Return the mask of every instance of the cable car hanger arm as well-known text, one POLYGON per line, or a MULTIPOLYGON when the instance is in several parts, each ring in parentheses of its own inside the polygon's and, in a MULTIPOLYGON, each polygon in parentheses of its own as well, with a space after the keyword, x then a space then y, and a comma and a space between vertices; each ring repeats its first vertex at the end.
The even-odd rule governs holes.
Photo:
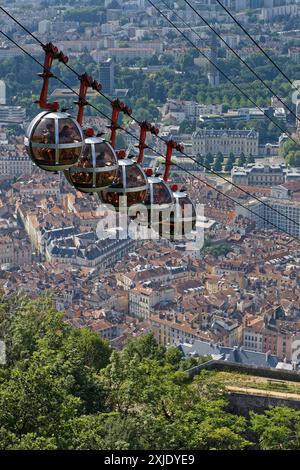
MULTIPOLYGON (((83 124, 84 109, 88 104, 86 97, 88 89, 90 88, 98 92, 100 92, 102 88, 101 84, 99 83, 86 73, 84 73, 79 77, 80 83, 79 98, 77 102, 74 103, 78 105, 77 121, 82 128, 83 124)), ((93 129, 87 129, 86 132, 89 136, 93 136, 93 129)))
POLYGON ((164 182, 168 182, 170 173, 171 164, 172 164, 171 160, 173 152, 173 150, 178 150, 176 151, 183 152, 185 147, 181 144, 180 144, 173 140, 170 140, 166 142, 167 150, 166 154, 165 171, 163 178, 164 182))
POLYGON ((43 68, 44 68, 43 73, 38 74, 43 80, 42 91, 41 89, 40 99, 36 102, 40 107, 42 109, 53 111, 57 111, 59 108, 59 102, 54 102, 52 103, 48 102, 49 82, 50 78, 53 77, 51 70, 52 65, 54 60, 67 64, 68 60, 69 60, 67 56, 62 53, 64 52, 57 50, 59 49, 50 42, 42 46, 45 53, 45 56, 43 68))
POLYGON ((118 99, 116 99, 111 103, 112 107, 112 112, 111 125, 107 128, 111 129, 111 144, 114 149, 116 145, 116 143, 117 131, 120 127, 118 123, 119 116, 121 112, 129 116, 131 116, 132 112, 132 109, 124 104, 123 102, 118 99))
POLYGON ((137 161, 138 165, 143 163, 144 151, 147 147, 146 142, 147 132, 151 133, 153 135, 158 136, 160 130, 150 123, 146 121, 142 121, 144 122, 139 123, 140 131, 140 135, 138 147, 139 151, 139 153, 137 161))

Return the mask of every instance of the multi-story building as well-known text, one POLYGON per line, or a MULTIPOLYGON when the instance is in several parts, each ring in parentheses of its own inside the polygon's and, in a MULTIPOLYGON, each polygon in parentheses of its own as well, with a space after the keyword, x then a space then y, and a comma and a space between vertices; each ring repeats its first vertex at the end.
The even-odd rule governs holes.
POLYGON ((284 165, 263 165, 248 165, 245 167, 234 167, 231 174, 232 182, 239 185, 248 186, 270 186, 279 185, 289 181, 300 179, 300 173, 290 170, 284 165))
POLYGON ((232 347, 225 346, 204 341, 197 340, 192 344, 180 344, 178 347, 182 354, 186 357, 212 357, 214 361, 226 361, 226 364, 231 364, 229 363, 248 366, 247 365, 265 368, 275 368, 279 362, 277 356, 269 353, 265 354, 257 351, 249 350, 243 346, 239 347, 236 346, 232 347))
POLYGON ((7 154, 0 154, 0 172, 1 176, 11 177, 13 178, 17 176, 24 175, 31 175, 33 167, 33 163, 27 155, 7 154))
MULTIPOLYGON (((243 345, 245 349, 268 354, 273 354, 282 360, 292 361, 295 360, 294 353, 298 348, 299 351, 300 335, 298 331, 297 323, 275 320, 273 315, 272 320, 266 318, 258 317, 249 321, 247 319, 244 323, 243 330, 243 345)), ((300 357, 295 361, 300 363, 300 357)))
POLYGON ((4 123, 21 124, 26 120, 26 109, 20 106, 10 106, 2 105, 4 106, 0 106, 0 123, 4 123))
POLYGON ((272 20, 277 17, 297 17, 299 14, 299 6, 296 4, 286 4, 284 5, 277 6, 273 6, 270 8, 262 8, 261 13, 261 19, 265 21, 269 21, 272 20))
POLYGON ((13 263, 14 257, 14 246, 12 238, 8 236, 1 236, 0 239, 0 264, 9 264, 13 263))
POLYGON ((0 265, 13 265, 13 264, 17 265, 21 265, 31 262, 31 250, 30 243, 26 241, 22 240, 16 240, 10 235, 4 235, 0 237, 0 265))
POLYGON ((4 81, 2 80, 0 80, 0 104, 1 106, 6 105, 6 85, 4 81))
POLYGON ((74 228, 74 233, 68 237, 61 237, 53 239, 48 243, 43 243, 43 235, 41 246, 45 246, 45 256, 48 261, 63 264, 67 264, 75 266, 82 266, 91 268, 98 267, 104 269, 108 269, 114 266, 114 264, 128 254, 128 252, 134 248, 135 244, 134 240, 129 239, 121 240, 97 240, 94 233, 76 234, 74 228))
POLYGON ((259 317, 255 319, 250 322, 246 321, 243 330, 243 345, 246 349, 255 351, 259 352, 263 352, 263 338, 262 331, 263 319, 259 317))
POLYGON ((176 118, 180 122, 186 119, 190 121, 197 121, 201 115, 208 114, 221 113, 223 108, 223 104, 200 104, 195 101, 180 100, 172 99, 168 99, 166 104, 163 106, 162 111, 164 119, 172 117, 176 118))
POLYGON ((14 47, 10 48, 6 47, 0 47, 0 60, 9 59, 14 57, 21 56, 24 54, 18 47, 14 47))
POLYGON ((161 302, 170 302, 174 300, 176 291, 173 287, 164 285, 159 286, 151 287, 138 286, 129 292, 129 314, 134 317, 145 320, 149 318, 152 308, 156 305, 161 302))
POLYGON ((189 271, 187 267, 184 266, 180 267, 176 266, 174 267, 164 267, 154 268, 148 269, 138 270, 134 272, 122 273, 117 273, 117 285, 125 290, 129 290, 132 288, 136 287, 139 283, 143 283, 152 281, 156 283, 160 283, 167 284, 175 280, 180 281, 185 281, 190 279, 194 277, 196 273, 189 271))
POLYGON ((192 135, 193 152, 196 156, 198 154, 205 155, 209 153, 216 154, 221 151, 225 155, 229 155, 231 152, 239 156, 242 152, 246 155, 252 154, 253 156, 258 155, 259 133, 253 130, 229 130, 199 129, 192 135))
POLYGON ((261 201, 253 200, 243 203, 245 207, 237 206, 236 209, 238 215, 241 215, 255 221, 257 228, 262 229, 275 229, 276 226, 280 232, 281 230, 295 237, 300 237, 300 207, 299 202, 281 199, 261 198, 261 201))
POLYGON ((91 53, 95 61, 100 59, 103 60, 106 58, 113 58, 118 61, 118 60, 122 61, 127 59, 146 58, 152 57, 156 52, 155 48, 137 47, 124 47, 119 48, 109 48, 102 51, 96 50, 91 53))
POLYGON ((105 319, 101 319, 96 321, 93 325, 93 329, 97 331, 104 339, 111 340, 118 337, 122 332, 122 328, 117 324, 113 324, 107 320, 105 319))
MULTIPOLYGON (((13 189, 21 196, 33 196, 31 197, 45 196, 49 197, 52 196, 58 199, 60 196, 60 188, 56 181, 51 182, 47 185, 42 184, 38 181, 32 180, 27 182, 25 184, 18 182, 13 185, 13 189)), ((16 173, 13 175, 21 174, 25 175, 26 174, 31 174, 32 170, 32 166, 31 161, 29 157, 24 157, 24 161, 27 158, 28 162, 25 164, 14 167, 18 170, 23 171, 20 173, 16 173)), ((10 165, 10 160, 8 166, 8 172, 10 165)))
POLYGON ((198 328, 193 324, 188 323, 181 317, 183 316, 171 313, 167 315, 152 315, 150 318, 151 330, 153 333, 155 338, 158 343, 165 346, 170 345, 177 345, 181 343, 193 343, 197 339, 204 339, 204 334, 199 332, 198 328))
POLYGON ((102 86, 102 91, 105 93, 112 94, 114 90, 115 86, 114 79, 114 63, 113 59, 110 58, 100 63, 100 72, 99 76, 100 82, 102 86))
POLYGON ((51 29, 51 25, 52 25, 51 21, 47 20, 43 20, 38 23, 38 30, 39 34, 45 35, 50 33, 51 29))

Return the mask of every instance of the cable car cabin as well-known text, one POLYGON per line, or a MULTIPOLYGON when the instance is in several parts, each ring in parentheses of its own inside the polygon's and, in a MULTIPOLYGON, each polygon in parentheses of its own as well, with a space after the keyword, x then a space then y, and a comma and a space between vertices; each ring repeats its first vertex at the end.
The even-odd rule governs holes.
POLYGON ((113 205, 118 211, 120 204, 120 196, 127 196, 127 207, 130 207, 136 204, 144 203, 145 199, 146 199, 148 187, 147 178, 142 168, 129 158, 119 159, 119 165, 117 177, 114 183, 104 190, 99 193, 99 198, 103 203, 113 205))
POLYGON ((44 111, 34 118, 30 124, 27 131, 27 135, 24 142, 29 156, 36 165, 44 170, 54 172, 67 169, 76 163, 81 156, 84 143, 84 138, 82 130, 79 124, 68 114, 64 112, 54 112, 44 111))
POLYGON ((175 185, 171 188, 173 192, 174 202, 173 210, 170 217, 170 236, 172 240, 183 237, 190 233, 196 229, 196 224, 197 218, 196 209, 194 204, 188 195, 185 189, 178 190, 178 187, 175 185))
POLYGON ((90 137, 85 139, 85 142, 82 155, 76 164, 65 171, 65 175, 68 181, 78 190, 85 193, 89 193, 98 192, 108 187, 116 180, 118 172, 118 158, 112 146, 102 138, 98 137, 90 137))
POLYGON ((163 227, 165 223, 170 224, 170 214, 173 207, 174 201, 173 195, 171 190, 166 182, 161 178, 157 176, 152 176, 152 171, 147 170, 146 173, 148 176, 148 183, 149 187, 146 198, 145 202, 148 212, 148 222, 149 228, 152 228, 153 230, 161 235, 164 230, 163 227))

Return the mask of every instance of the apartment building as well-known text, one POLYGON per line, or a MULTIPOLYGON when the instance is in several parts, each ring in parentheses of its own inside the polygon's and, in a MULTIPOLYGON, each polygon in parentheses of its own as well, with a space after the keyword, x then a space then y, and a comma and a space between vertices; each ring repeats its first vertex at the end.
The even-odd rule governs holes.
POLYGON ((295 237, 300 237, 300 206, 298 201, 279 199, 265 198, 261 198, 261 201, 251 200, 243 204, 246 207, 236 206, 237 215, 241 215, 248 218, 256 223, 256 227, 260 229, 274 229, 278 226, 278 230, 282 230, 295 237), (267 202, 267 206, 263 204, 267 202))
POLYGON ((112 267, 118 261, 128 254, 128 252, 135 247, 135 241, 130 239, 120 240, 97 240, 91 239, 87 245, 77 244, 76 240, 91 235, 92 239, 95 235, 93 231, 91 234, 83 234, 77 235, 73 234, 67 238, 64 237, 52 240, 49 244, 46 245, 45 252, 46 259, 51 262, 87 267, 91 268, 98 267, 102 269, 106 269, 112 267))
POLYGON ((162 110, 163 118, 166 119, 173 117, 179 121, 177 122, 181 122, 186 119, 190 121, 198 121, 201 115, 206 114, 221 113, 223 108, 223 104, 200 104, 195 101, 168 99, 166 104, 163 106, 162 110))
POLYGON ((56 182, 49 183, 49 187, 33 180, 26 183, 27 184, 17 183, 13 185, 14 190, 18 192, 20 196, 28 196, 37 197, 41 196, 50 197, 52 196, 58 199, 60 196, 60 188, 56 182))
POLYGON ((14 246, 12 238, 8 236, 1 236, 0 239, 0 264, 9 264, 13 263, 14 257, 14 246))
POLYGON ((123 273, 117 273, 117 285, 125 290, 129 290, 135 287, 140 283, 143 283, 153 281, 156 283, 161 283, 166 284, 176 280, 177 281, 183 281, 188 280, 194 277, 195 273, 188 270, 188 268, 184 266, 174 267, 156 267, 149 269, 141 269, 133 272, 123 273))
POLYGON ((245 167, 234 167, 231 173, 232 182, 239 185, 248 186, 271 186, 284 184, 286 182, 291 181, 300 180, 300 173, 289 169, 284 165, 248 165, 245 167))
POLYGON ((271 7, 273 8, 262 8, 261 13, 261 19, 265 21, 269 21, 273 20, 277 17, 295 17, 299 16, 299 6, 296 4, 285 4, 287 5, 273 6, 271 7))
POLYGON ((187 323, 183 317, 183 315, 172 313, 165 315, 154 315, 150 316, 150 320, 151 330, 155 338, 158 343, 165 346, 170 345, 177 345, 181 343, 193 343, 197 339, 204 339, 204 334, 201 335, 195 325, 187 323))
MULTIPOLYGON (((245 349, 268 354, 274 354, 280 359, 290 361, 295 360, 295 356, 294 354, 297 349, 299 350, 300 340, 300 336, 297 323, 292 321, 276 320, 274 315, 270 319, 259 317, 245 320, 243 327, 243 345, 245 349)), ((300 362, 300 354, 296 361, 296 362, 300 362)))
POLYGON ((18 265, 20 266, 30 262, 31 260, 31 248, 30 243, 24 240, 17 240, 11 235, 2 235, 0 238, 0 265, 18 265))
POLYGON ((11 177, 13 178, 17 176, 24 175, 31 175, 33 168, 33 163, 27 155, 18 155, 14 153, 9 153, 4 152, 0 154, 0 173, 2 176, 11 177))
MULTIPOLYGON (((102 59, 106 59, 111 58, 115 59, 116 61, 121 60, 140 58, 149 58, 153 56, 156 52, 155 48, 137 47, 122 47, 120 48, 109 48, 100 53, 102 59)), ((98 50, 94 54, 99 55, 98 50)))
POLYGON ((100 319, 93 322, 93 329, 102 336, 101 337, 107 340, 112 340, 116 338, 122 334, 122 330, 124 330, 117 324, 113 324, 107 320, 105 319, 100 319))
POLYGON ((129 314, 134 317, 144 320, 149 319, 153 307, 158 304, 162 302, 170 302, 174 301, 176 292, 175 288, 165 285, 160 286, 146 287, 142 286, 138 286, 129 292, 129 314))
POLYGON ((225 155, 229 155, 231 152, 239 156, 242 152, 246 155, 252 154, 253 156, 258 155, 259 137, 259 133, 253 130, 229 130, 199 129, 192 136, 192 142, 193 154, 197 155, 198 154, 205 155, 209 153, 216 154, 221 151, 225 155))
POLYGON ((23 124, 26 119, 26 109, 20 106, 7 106, 4 105, 0 106, 0 123, 23 124))

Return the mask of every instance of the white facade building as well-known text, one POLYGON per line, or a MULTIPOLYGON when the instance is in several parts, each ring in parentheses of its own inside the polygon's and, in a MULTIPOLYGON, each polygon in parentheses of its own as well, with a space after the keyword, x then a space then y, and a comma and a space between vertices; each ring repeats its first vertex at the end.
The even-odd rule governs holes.
POLYGON ((192 135, 193 150, 193 154, 197 155, 198 154, 205 155, 209 153, 216 154, 221 151, 225 155, 229 155, 231 152, 239 156, 242 152, 246 155, 252 154, 253 156, 258 155, 259 137, 259 133, 253 130, 229 130, 199 129, 192 135))
POLYGON ((263 202, 259 202, 255 200, 252 200, 247 203, 244 203, 245 208, 240 206, 236 207, 237 214, 248 218, 255 221, 257 227, 261 229, 271 229, 276 230, 276 226, 280 232, 280 230, 284 231, 295 237, 300 237, 300 206, 298 202, 278 199, 260 198, 263 202), (264 206, 263 201, 268 204, 268 206, 264 206), (247 208, 248 208, 252 211, 250 212, 247 208))

